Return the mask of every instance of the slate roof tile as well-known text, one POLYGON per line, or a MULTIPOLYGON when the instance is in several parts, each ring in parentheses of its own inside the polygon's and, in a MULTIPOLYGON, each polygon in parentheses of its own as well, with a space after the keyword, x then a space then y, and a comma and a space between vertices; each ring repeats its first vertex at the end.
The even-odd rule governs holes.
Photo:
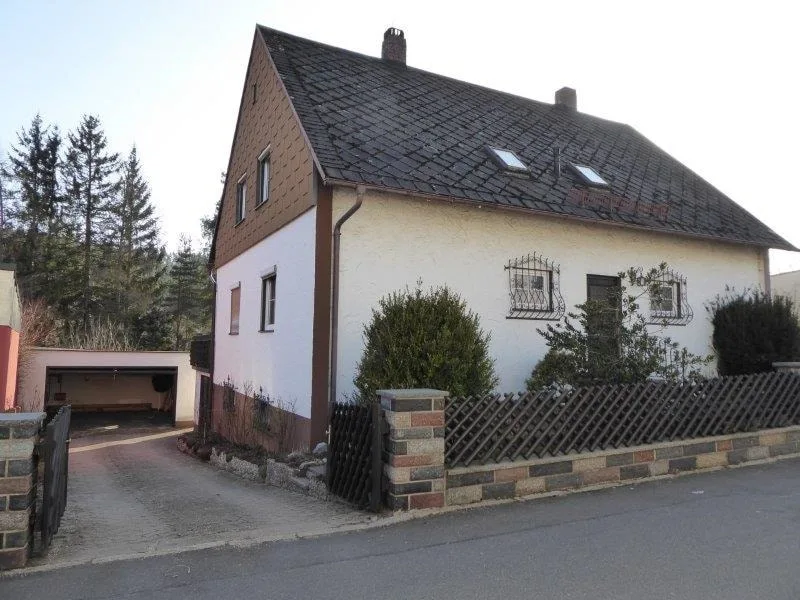
POLYGON ((297 111, 325 177, 413 192, 443 195, 470 201, 520 207, 557 214, 644 227, 789 250, 796 249, 744 209, 629 126, 386 61, 307 40, 260 26, 259 30, 297 111), (589 164, 610 183, 610 194, 639 202, 670 207, 666 220, 658 219, 646 212, 607 211, 574 205, 566 200, 571 188, 583 186, 566 168, 560 178, 555 178, 552 148, 561 148, 562 163, 579 162, 589 164), (486 153, 485 145, 511 149, 531 168, 527 180, 503 171, 486 153))

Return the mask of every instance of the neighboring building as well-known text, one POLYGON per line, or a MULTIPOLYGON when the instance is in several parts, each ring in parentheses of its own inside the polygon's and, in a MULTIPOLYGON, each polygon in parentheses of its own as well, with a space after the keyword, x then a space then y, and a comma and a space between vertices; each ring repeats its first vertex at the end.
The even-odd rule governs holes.
POLYGON ((800 270, 793 271, 776 274, 770 276, 770 289, 773 296, 783 296, 791 299, 794 305, 794 309, 796 314, 800 315, 800 270))
POLYGON ((796 249, 711 185, 628 126, 578 112, 575 90, 558 90, 555 104, 534 101, 407 67, 404 33, 392 28, 384 34, 382 58, 369 57, 260 27, 256 27, 212 250, 216 284, 212 366, 214 414, 218 412, 225 380, 293 404, 299 419, 298 436, 305 444, 324 439, 329 399, 341 399, 353 391, 353 374, 363 348, 362 330, 380 296, 422 280, 425 286, 446 284, 461 295, 492 336, 491 347, 502 391, 519 390, 547 347, 536 330, 575 305, 618 285, 617 272, 636 265, 650 267, 666 261, 675 271, 645 309, 653 321, 669 320, 666 334, 700 355, 710 351, 711 328, 702 305, 726 288, 768 285, 768 248, 796 249))
POLYGON ((26 360, 25 373, 19 392, 20 405, 37 411, 69 404, 74 412, 101 412, 158 413, 176 426, 192 426, 193 420, 195 385, 195 374, 191 367, 189 353, 182 351, 107 351, 52 348, 33 348, 26 360))
POLYGON ((19 293, 13 268, 6 265, 0 264, 0 409, 11 410, 15 405, 15 399, 17 380, 17 371, 19 355, 19 346, 21 326, 21 309, 19 293))

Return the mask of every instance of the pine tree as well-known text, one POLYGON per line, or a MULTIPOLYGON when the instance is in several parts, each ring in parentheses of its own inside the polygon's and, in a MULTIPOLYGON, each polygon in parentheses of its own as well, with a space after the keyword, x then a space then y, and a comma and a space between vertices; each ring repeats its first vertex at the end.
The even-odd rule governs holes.
MULTIPOLYGON (((110 211, 113 233, 111 244, 114 261, 108 270, 112 295, 109 299, 109 305, 118 320, 131 329, 136 322, 147 323, 142 317, 146 312, 161 305, 163 298, 164 276, 166 269, 164 248, 159 245, 158 222, 154 208, 150 201, 150 189, 143 177, 135 145, 122 165, 120 192, 110 206, 110 211)), ((140 332, 132 332, 137 339, 140 332)), ((148 342, 142 340, 145 350, 148 342)))
POLYGON ((69 263, 71 243, 65 216, 69 213, 68 199, 61 192, 59 180, 61 139, 58 129, 44 125, 40 116, 36 114, 28 130, 22 129, 18 135, 18 144, 12 147, 5 175, 15 185, 16 201, 10 213, 16 227, 14 257, 23 292, 28 298, 42 298, 49 304, 53 305, 67 295, 72 279, 69 272, 69 263))
POLYGON ((170 269, 170 279, 168 287, 167 302, 168 310, 172 321, 175 349, 184 349, 193 335, 205 328, 209 315, 208 311, 207 292, 208 285, 204 262, 202 256, 193 252, 190 238, 183 234, 180 241, 180 248, 175 256, 170 269))
POLYGON ((102 246, 107 240, 110 230, 108 218, 110 201, 119 188, 119 181, 115 179, 118 158, 118 154, 107 152, 107 141, 98 118, 91 115, 85 115, 75 132, 68 134, 69 147, 66 157, 66 170, 70 195, 74 203, 74 212, 81 240, 79 304, 76 311, 77 322, 86 330, 92 317, 100 314, 100 304, 104 290, 98 277, 102 267, 102 246))

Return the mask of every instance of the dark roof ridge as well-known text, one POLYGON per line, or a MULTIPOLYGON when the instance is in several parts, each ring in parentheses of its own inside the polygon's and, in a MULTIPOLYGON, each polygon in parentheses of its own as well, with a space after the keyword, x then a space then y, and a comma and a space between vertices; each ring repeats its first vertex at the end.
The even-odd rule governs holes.
MULTIPOLYGON (((520 101, 524 103, 533 103, 541 107, 556 108, 557 104, 531 98, 454 77, 412 66, 405 64, 405 68, 421 74, 476 88, 488 92, 501 95, 513 100, 520 101)), ((265 31, 341 52, 349 54, 385 65, 387 63, 382 58, 302 37, 269 27, 257 23, 257 28, 261 31, 265 31)), ((628 123, 611 119, 580 111, 572 111, 571 114, 580 118, 592 119, 615 125, 630 126, 628 123)))

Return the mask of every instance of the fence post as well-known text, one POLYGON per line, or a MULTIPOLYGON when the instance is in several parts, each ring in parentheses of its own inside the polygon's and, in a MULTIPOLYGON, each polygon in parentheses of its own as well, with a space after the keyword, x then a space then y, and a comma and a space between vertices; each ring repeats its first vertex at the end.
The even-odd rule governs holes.
POLYGON ((377 392, 389 429, 389 434, 384 456, 385 470, 388 479, 387 504, 391 510, 406 510, 444 506, 445 492, 444 443, 445 431, 444 404, 450 392, 428 389, 411 389, 407 390, 381 390, 377 392))
POLYGON ((31 524, 31 516, 34 509, 33 502, 35 495, 33 465, 34 448, 44 416, 44 413, 11 413, 0 415, 0 570, 24 567, 32 547, 33 535, 31 524))

